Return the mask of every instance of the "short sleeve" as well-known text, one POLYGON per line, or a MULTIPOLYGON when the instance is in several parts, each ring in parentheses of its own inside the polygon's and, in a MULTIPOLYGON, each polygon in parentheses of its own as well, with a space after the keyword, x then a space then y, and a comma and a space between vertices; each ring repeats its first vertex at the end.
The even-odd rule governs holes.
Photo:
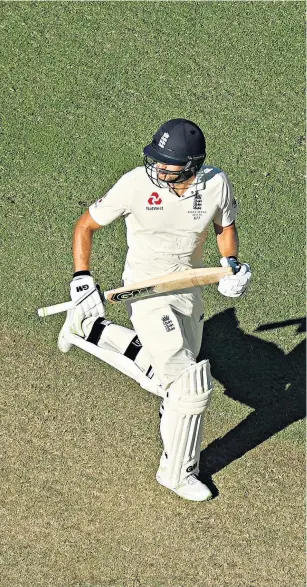
POLYGON ((214 223, 224 227, 228 226, 234 222, 237 216, 238 206, 237 208, 237 203, 234 197, 232 185, 228 177, 225 173, 221 174, 222 181, 221 188, 220 186, 221 192, 220 205, 214 217, 214 223))
POLYGON ((108 225, 114 220, 122 216, 125 216, 131 212, 129 204, 131 200, 132 179, 130 171, 120 178, 117 182, 104 196, 99 198, 96 202, 89 207, 89 212, 91 216, 96 222, 102 226, 108 225))

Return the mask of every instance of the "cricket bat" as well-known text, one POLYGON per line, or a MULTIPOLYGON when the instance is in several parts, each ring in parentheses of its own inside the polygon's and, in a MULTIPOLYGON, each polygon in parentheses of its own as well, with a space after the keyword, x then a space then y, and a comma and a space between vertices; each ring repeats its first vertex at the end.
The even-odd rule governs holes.
MULTIPOLYGON (((226 276, 233 275, 233 269, 230 267, 223 268, 217 267, 211 268, 199 268, 176 272, 153 278, 127 286, 107 291, 101 292, 102 301, 107 301, 111 303, 115 303, 135 298, 143 297, 185 289, 196 286, 200 286, 217 283, 221 279, 226 276)), ((72 301, 66 302, 47 307, 42 307, 37 310, 39 316, 43 317, 61 312, 67 311, 76 307, 72 301)))

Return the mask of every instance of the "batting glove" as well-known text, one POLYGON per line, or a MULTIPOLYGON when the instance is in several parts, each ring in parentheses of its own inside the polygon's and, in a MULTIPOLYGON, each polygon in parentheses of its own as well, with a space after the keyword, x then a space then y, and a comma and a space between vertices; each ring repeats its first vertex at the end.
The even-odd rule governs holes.
POLYGON ((230 266, 235 271, 234 275, 224 277, 219 281, 218 290, 222 295, 229 297, 240 297, 245 294, 249 285, 252 274, 251 271, 250 266, 246 263, 241 264, 235 257, 222 257, 220 261, 221 266, 224 267, 230 266))
POLYGON ((94 317, 92 318, 104 317, 105 313, 101 297, 99 291, 99 286, 94 281, 89 271, 80 271, 75 273, 73 279, 70 284, 70 292, 71 298, 76 307, 73 318, 73 325, 72 330, 77 334, 84 337, 84 334, 82 330, 82 323, 85 318, 94 317))

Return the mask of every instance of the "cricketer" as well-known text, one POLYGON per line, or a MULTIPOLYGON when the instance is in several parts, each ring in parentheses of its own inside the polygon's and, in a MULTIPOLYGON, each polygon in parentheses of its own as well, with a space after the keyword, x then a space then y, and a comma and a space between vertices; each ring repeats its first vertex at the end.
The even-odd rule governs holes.
POLYGON ((202 287, 192 287, 185 290, 155 295, 146 298, 126 300, 126 304, 133 330, 114 324, 105 318, 105 306, 90 271, 90 263, 94 232, 107 225, 117 218, 124 217, 127 231, 127 254, 123 274, 123 285, 130 285, 152 277, 203 266, 203 248, 211 222, 213 222, 222 267, 233 267, 235 274, 224 277, 219 281, 218 290, 223 296, 240 297, 247 291, 251 277, 250 265, 238 261, 238 237, 235 223, 237 208, 232 186, 226 173, 218 168, 205 164, 206 142, 202 131, 194 122, 180 118, 167 121, 160 127, 144 150, 143 165, 125 173, 109 191, 80 216, 75 226, 73 240, 74 275, 70 285, 70 294, 76 308, 67 312, 67 316, 58 338, 58 346, 63 353, 72 347, 67 333, 73 333, 93 344, 112 352, 113 365, 133 378, 136 370, 142 373, 142 387, 162 397, 160 409, 160 429, 163 449, 156 477, 158 482, 183 498, 194 501, 203 501, 212 498, 211 490, 198 478, 204 419, 213 389, 209 360, 196 361, 201 345, 204 316, 202 287))

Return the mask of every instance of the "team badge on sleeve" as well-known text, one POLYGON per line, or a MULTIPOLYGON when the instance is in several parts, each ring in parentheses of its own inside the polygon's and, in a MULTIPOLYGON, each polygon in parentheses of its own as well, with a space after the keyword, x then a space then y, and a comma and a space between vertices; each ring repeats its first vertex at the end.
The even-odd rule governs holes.
POLYGON ((97 207, 95 208, 99 207, 99 206, 104 199, 105 199, 106 195, 105 195, 101 197, 95 202, 94 206, 97 207))

